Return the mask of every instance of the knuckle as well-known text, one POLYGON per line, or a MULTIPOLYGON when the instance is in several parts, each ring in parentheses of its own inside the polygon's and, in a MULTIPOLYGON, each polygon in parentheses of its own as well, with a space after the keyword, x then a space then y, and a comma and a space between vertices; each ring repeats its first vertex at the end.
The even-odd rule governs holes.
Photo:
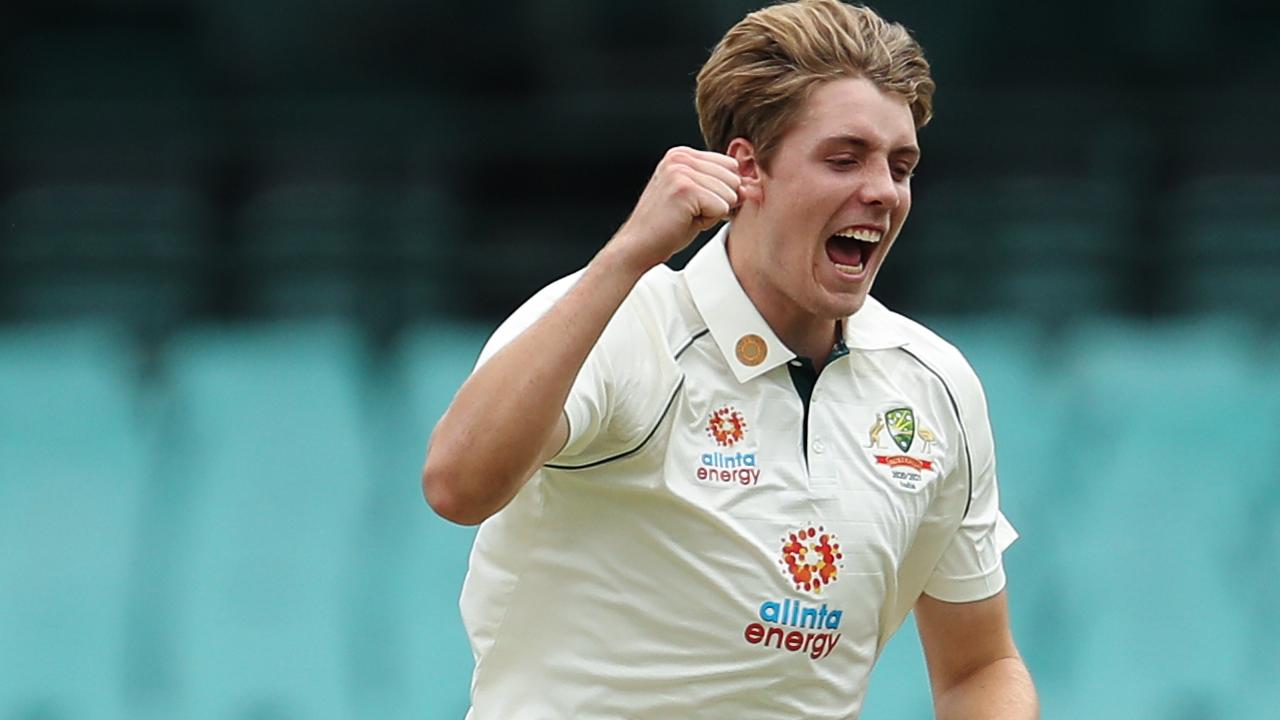
POLYGON ((677 146, 669 149, 664 156, 664 161, 671 162, 675 162, 686 161, 689 157, 689 148, 682 146, 677 146))
POLYGON ((687 192, 695 189, 699 186, 687 168, 680 167, 672 170, 672 187, 678 192, 687 192))
POLYGON ((664 176, 668 178, 673 182, 678 182, 685 178, 689 178, 689 169, 686 165, 678 164, 668 164, 662 170, 664 176))

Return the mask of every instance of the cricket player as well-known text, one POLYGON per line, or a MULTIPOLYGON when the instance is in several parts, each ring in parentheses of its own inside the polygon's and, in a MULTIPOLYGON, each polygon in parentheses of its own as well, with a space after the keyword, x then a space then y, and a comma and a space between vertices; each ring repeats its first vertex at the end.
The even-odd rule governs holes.
POLYGON ((476 660, 469 717, 473 720, 857 718, 875 660, 908 613, 915 611, 938 719, 1026 720, 1039 715, 1035 689, 1010 634, 1001 554, 1017 535, 999 510, 992 435, 980 382, 959 352, 919 324, 891 311, 868 294, 911 209, 911 177, 921 154, 916 131, 931 119, 934 84, 921 49, 903 27, 838 0, 800 0, 751 13, 726 33, 697 77, 696 106, 708 150, 677 147, 666 152, 628 219, 582 270, 543 289, 499 327, 431 437, 421 483, 427 500, 443 518, 479 527, 460 604, 476 660), (663 264, 700 233, 724 223, 680 273, 663 264))

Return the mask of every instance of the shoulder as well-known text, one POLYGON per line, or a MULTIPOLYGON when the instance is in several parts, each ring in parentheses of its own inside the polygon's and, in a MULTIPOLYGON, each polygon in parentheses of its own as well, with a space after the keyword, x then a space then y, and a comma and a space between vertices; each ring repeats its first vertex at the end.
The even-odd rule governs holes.
POLYGON ((706 325, 698 311, 683 275, 663 264, 652 269, 637 283, 606 330, 600 344, 609 348, 609 355, 625 355, 624 363, 660 362, 666 364, 674 361, 683 347, 706 330, 706 325))
POLYGON ((664 264, 656 267, 644 276, 627 301, 634 311, 641 314, 650 320, 650 332, 665 339, 663 343, 671 349, 682 347, 690 338, 706 330, 706 324, 697 310, 683 272, 677 272, 664 264))
MULTIPOLYGON (((611 320, 601 342, 623 353, 628 348, 636 349, 643 342, 655 349, 677 347, 690 335, 698 332, 700 321, 682 276, 664 264, 648 271, 631 291, 611 320)), ((584 273, 584 269, 553 281, 535 293, 501 323, 494 333, 481 357, 482 362, 538 320, 568 292, 584 273)))
POLYGON ((976 411, 985 412, 985 400, 979 378, 969 361, 957 347, 921 323, 884 307, 883 321, 891 327, 894 335, 900 339, 900 349, 926 368, 939 379, 961 407, 962 411, 976 411))
POLYGON ((566 294, 585 270, 580 270, 574 273, 561 278, 545 286, 532 295, 504 320, 497 327, 484 346, 477 362, 477 367, 483 364, 516 337, 531 326, 549 310, 562 297, 566 294))

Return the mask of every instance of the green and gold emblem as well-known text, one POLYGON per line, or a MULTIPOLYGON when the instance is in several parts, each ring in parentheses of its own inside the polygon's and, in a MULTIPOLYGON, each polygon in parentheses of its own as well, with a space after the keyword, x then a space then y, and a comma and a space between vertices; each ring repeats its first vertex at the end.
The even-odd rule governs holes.
POLYGON ((916 432, 914 413, 910 408, 904 407, 887 411, 884 416, 891 436, 897 446, 904 452, 908 452, 914 439, 916 432))

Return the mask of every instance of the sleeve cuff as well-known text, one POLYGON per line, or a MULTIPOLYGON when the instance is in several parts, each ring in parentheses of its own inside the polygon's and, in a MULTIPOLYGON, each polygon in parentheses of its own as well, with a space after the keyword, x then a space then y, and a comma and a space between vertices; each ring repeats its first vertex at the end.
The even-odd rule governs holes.
POLYGON ((944 578, 935 576, 925 587, 925 593, 931 597, 946 602, 959 603, 974 602, 987 599, 999 593, 1006 586, 1006 577, 1002 564, 998 564, 986 574, 962 578, 944 578))
POLYGON ((574 408, 567 405, 562 413, 568 425, 568 434, 565 444, 555 456, 547 464, 552 464, 558 461, 571 459, 583 452, 588 444, 586 434, 580 429, 586 424, 587 419, 582 412, 574 412, 574 408))
POLYGON ((1020 536, 1002 513, 998 512, 992 533, 974 548, 973 556, 963 566, 977 571, 958 577, 950 577, 936 571, 925 587, 925 593, 936 599, 948 602, 973 602, 986 599, 999 593, 1006 586, 1006 577, 1003 567, 1002 554, 1020 536))

